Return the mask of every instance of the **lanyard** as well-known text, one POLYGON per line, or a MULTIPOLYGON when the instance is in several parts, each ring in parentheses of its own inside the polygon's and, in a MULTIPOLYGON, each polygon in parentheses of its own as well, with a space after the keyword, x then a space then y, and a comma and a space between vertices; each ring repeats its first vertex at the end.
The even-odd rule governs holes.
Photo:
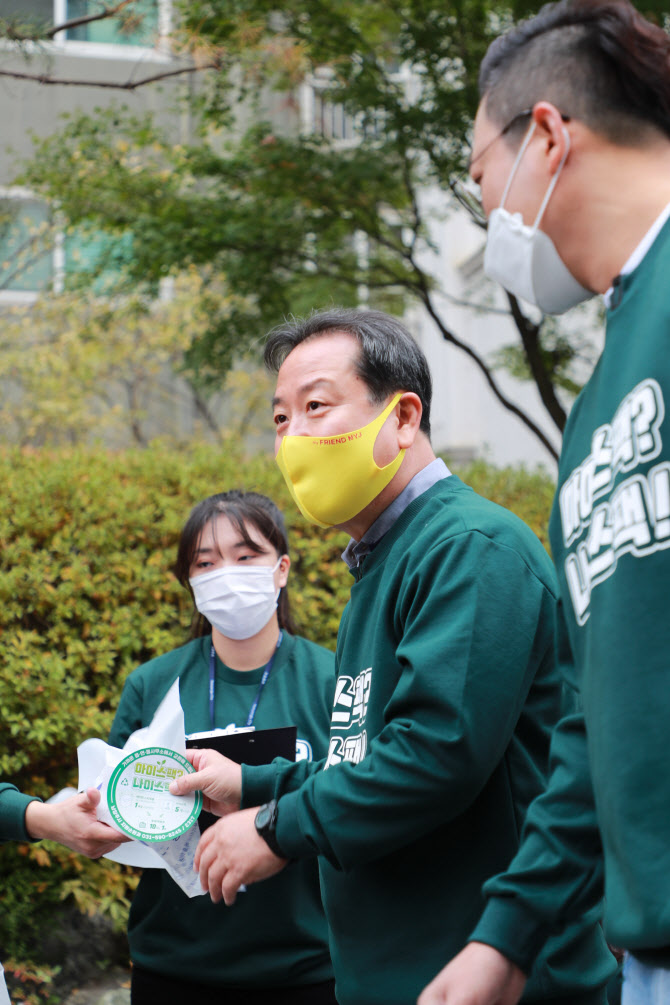
MULTIPOLYGON (((246 727, 252 726, 260 699, 263 690, 269 678, 271 672, 274 659, 283 639, 283 632, 280 630, 275 650, 269 661, 265 667, 254 699, 247 717, 246 727)), ((210 721, 211 729, 215 730, 215 681, 216 653, 213 643, 210 650, 209 671, 209 701, 210 721)))

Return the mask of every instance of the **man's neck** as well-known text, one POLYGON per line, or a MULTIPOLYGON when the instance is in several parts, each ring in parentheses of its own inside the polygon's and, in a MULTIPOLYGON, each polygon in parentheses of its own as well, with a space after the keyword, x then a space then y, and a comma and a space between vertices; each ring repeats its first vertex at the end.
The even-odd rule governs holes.
POLYGON ((580 283, 599 293, 606 292, 636 248, 670 201, 670 142, 660 141, 652 146, 640 148, 620 148, 607 144, 583 160, 582 172, 588 171, 588 190, 582 190, 572 212, 566 215, 564 228, 557 245, 560 254, 580 283))

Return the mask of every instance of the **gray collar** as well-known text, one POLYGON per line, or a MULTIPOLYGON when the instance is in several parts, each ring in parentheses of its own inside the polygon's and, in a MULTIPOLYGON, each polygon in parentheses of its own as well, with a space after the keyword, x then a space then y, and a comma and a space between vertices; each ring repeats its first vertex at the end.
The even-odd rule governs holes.
POLYGON ((450 476, 451 472, 441 458, 437 458, 417 473, 402 491, 382 513, 358 541, 352 538, 342 554, 342 558, 350 569, 357 567, 365 556, 369 554, 412 502, 439 481, 450 476))

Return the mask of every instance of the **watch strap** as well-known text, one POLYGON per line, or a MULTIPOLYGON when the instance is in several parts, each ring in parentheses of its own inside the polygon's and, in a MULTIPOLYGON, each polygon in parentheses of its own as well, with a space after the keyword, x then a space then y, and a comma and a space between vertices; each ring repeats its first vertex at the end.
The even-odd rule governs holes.
POLYGON ((257 832, 263 839, 274 854, 283 859, 286 858, 278 843, 276 835, 276 828, 278 813, 278 804, 277 800, 273 799, 259 808, 255 820, 255 824, 257 832))

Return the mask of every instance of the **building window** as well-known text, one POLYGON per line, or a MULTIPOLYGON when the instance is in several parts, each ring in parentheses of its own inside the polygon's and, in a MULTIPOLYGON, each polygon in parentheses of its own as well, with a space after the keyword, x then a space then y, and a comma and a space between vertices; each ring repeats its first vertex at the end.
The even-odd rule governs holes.
MULTIPOLYGON (((159 26, 159 0, 137 0, 114 17, 90 22, 67 30, 64 37, 69 41, 75 41, 153 47, 158 42, 159 26)), ((100 12, 102 8, 100 0, 66 0, 64 20, 68 21, 82 17, 90 16, 100 12)))
POLYGON ((346 112, 343 105, 334 103, 325 98, 319 89, 314 88, 312 129, 316 134, 332 140, 347 142, 354 141, 357 137, 359 131, 354 116, 346 112))
MULTIPOLYGON (((302 132, 323 137, 339 147, 351 146, 363 140, 374 140, 383 137, 386 129, 385 115, 382 109, 366 114, 359 112, 353 113, 347 110, 342 103, 333 101, 331 95, 334 79, 333 71, 328 67, 319 67, 303 81, 299 93, 302 132)), ((417 83, 409 67, 404 65, 389 67, 389 80, 400 87, 409 101, 415 100, 417 83)))
POLYGON ((55 223, 48 205, 27 189, 13 187, 0 190, 0 302, 31 302, 45 292, 62 293, 69 283, 83 283, 97 295, 104 296, 114 289, 132 256, 133 248, 133 234, 112 235, 89 228, 75 228, 66 233, 55 223))
MULTIPOLYGON (((116 16, 88 23, 68 30, 65 34, 66 40, 109 43, 125 45, 155 46, 159 28, 159 6, 166 6, 166 0, 135 0, 116 16)), ((67 21, 100 13, 105 7, 103 0, 0 0, 0 18, 25 26, 29 25, 49 28, 67 21)))
POLYGON ((10 190, 0 191, 0 292, 7 294, 41 292, 49 286, 54 272, 54 242, 49 223, 49 211, 45 204, 22 190, 10 190))
POLYGON ((323 137, 344 146, 353 144, 362 138, 361 115, 353 115, 345 110, 342 104, 333 102, 328 95, 328 89, 332 82, 332 74, 325 68, 310 76, 303 84, 300 91, 301 124, 303 132, 323 137))
POLYGON ((98 296, 104 296, 114 290, 125 267, 132 260, 133 244, 133 233, 127 232, 121 235, 113 235, 90 228, 75 228, 65 236, 63 244, 63 262, 65 279, 77 282, 84 281, 85 285, 98 296))

